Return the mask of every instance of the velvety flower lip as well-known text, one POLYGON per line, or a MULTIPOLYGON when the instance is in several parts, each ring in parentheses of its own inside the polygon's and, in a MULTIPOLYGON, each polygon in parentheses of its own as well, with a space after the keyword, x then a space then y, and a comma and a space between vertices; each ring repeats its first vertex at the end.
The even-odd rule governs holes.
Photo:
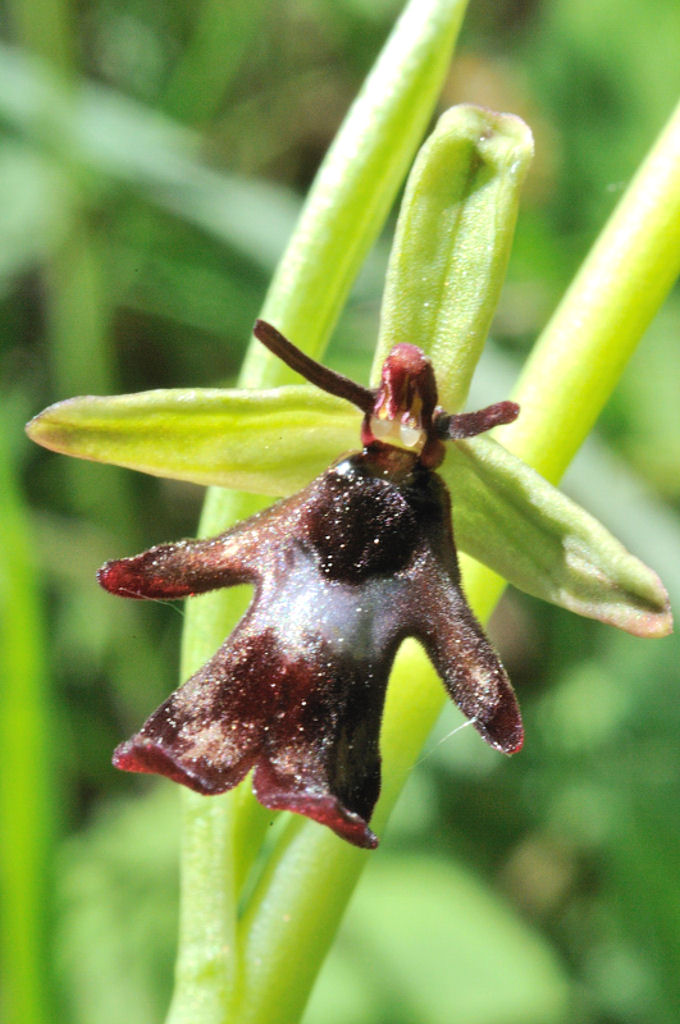
POLYGON ((121 596, 177 598, 243 582, 253 582, 256 592, 245 615, 216 654, 150 716, 138 734, 116 748, 113 764, 125 770, 159 773, 206 795, 229 790, 252 770, 256 798, 266 807, 295 811, 323 823, 354 845, 373 849, 378 843, 368 824, 380 790, 379 733, 387 681, 397 648, 408 635, 421 641, 450 695, 488 744, 508 754, 521 748, 523 735, 520 713, 509 679, 462 594, 447 488, 429 464, 443 456, 442 437, 516 418, 517 406, 507 403, 460 417, 447 416, 436 407, 436 387, 429 360, 413 346, 398 346, 388 358, 381 386, 375 393, 314 364, 260 320, 255 331, 272 348, 321 386, 359 404, 365 413, 363 450, 338 461, 302 491, 214 538, 158 546, 135 557, 109 562, 97 573, 101 586, 121 596), (399 421, 417 411, 424 436, 418 450, 379 441, 369 430, 372 416, 399 421))

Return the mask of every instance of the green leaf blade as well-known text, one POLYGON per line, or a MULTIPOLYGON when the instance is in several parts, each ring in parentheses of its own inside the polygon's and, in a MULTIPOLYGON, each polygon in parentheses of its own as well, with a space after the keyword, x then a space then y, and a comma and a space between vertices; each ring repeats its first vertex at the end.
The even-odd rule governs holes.
POLYGON ((492 439, 479 437, 453 446, 441 471, 452 492, 457 543, 464 551, 486 564, 522 590, 577 613, 618 627, 637 636, 662 637, 671 632, 672 622, 667 593, 657 575, 622 546, 604 526, 492 439))

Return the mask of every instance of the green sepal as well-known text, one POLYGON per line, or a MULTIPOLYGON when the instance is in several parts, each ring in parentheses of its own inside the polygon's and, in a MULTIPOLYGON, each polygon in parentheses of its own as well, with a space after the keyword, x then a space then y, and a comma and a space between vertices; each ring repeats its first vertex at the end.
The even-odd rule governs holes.
POLYGON ((345 451, 358 448, 361 414, 343 401, 308 385, 293 385, 268 390, 196 389, 157 390, 110 397, 86 396, 69 399, 50 406, 28 423, 27 432, 31 439, 51 450, 81 458, 113 464, 159 476, 273 496, 287 495, 300 489, 345 451))
POLYGON ((435 367, 441 405, 451 412, 463 407, 473 372, 485 342, 503 282, 515 227, 520 191, 534 151, 530 129, 515 115, 499 114, 474 106, 462 105, 447 110, 420 151, 407 182, 389 262, 381 314, 380 332, 371 377, 373 384, 378 382, 382 364, 393 345, 404 342, 415 344, 429 355, 435 367))
POLYGON ((582 615, 619 627, 632 634, 647 637, 666 636, 673 628, 667 593, 656 573, 629 552, 598 521, 522 461, 489 437, 479 437, 452 445, 440 470, 451 490, 456 541, 462 550, 484 563, 521 590, 582 615))

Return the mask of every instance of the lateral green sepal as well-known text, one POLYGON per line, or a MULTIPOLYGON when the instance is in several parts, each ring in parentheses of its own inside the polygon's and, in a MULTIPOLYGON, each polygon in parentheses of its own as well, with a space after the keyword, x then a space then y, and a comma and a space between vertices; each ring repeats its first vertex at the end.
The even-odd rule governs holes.
POLYGON ((479 437, 452 445, 440 471, 450 488, 454 507, 455 536, 459 547, 524 591, 582 615, 608 623, 636 635, 648 637, 666 636, 673 629, 667 594, 657 575, 628 551, 599 522, 490 437, 479 437))
POLYGON ((199 389, 156 390, 112 397, 87 396, 72 398, 48 407, 26 426, 29 437, 45 447, 64 454, 125 467, 154 475, 279 497, 295 492, 324 470, 332 459, 359 446, 360 413, 343 401, 308 385, 297 385, 265 390, 199 389))

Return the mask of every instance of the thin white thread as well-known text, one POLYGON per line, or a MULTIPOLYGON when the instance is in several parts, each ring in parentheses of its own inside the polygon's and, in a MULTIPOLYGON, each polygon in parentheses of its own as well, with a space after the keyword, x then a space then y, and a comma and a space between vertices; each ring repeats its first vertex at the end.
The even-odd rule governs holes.
POLYGON ((424 753, 420 759, 415 763, 414 767, 418 766, 428 759, 433 752, 442 744, 449 740, 454 735, 469 726, 474 725, 476 721, 476 717, 473 717, 460 724, 439 740, 428 750, 424 753))
POLYGON ((128 588, 122 588, 114 592, 121 596, 130 597, 147 602, 156 603, 163 606, 168 607, 184 618, 185 614, 185 610, 182 606, 177 604, 177 598, 167 599, 158 598, 144 595, 141 596, 136 592, 128 588))

